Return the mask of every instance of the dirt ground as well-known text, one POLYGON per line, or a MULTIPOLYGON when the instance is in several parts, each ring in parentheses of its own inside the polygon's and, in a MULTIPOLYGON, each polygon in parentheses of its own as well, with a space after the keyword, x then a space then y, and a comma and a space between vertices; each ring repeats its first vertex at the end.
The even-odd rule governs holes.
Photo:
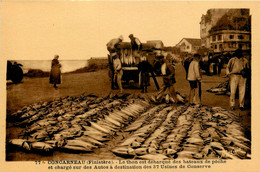
MULTIPOLYGON (((102 70, 94 72, 75 74, 67 74, 62 76, 62 84, 55 90, 52 85, 49 84, 49 78, 24 78, 21 84, 7 84, 7 113, 11 113, 20 109, 24 106, 43 101, 50 101, 56 98, 68 96, 78 96, 84 92, 88 93, 92 93, 98 96, 105 96, 111 91, 110 87, 110 83, 108 75, 108 70, 102 70)), ((107 151, 108 148, 101 148, 90 154, 75 154, 60 152, 54 152, 54 154, 50 156, 43 156, 33 153, 29 153, 18 151, 10 151, 6 152, 6 160, 16 161, 41 160, 56 160, 67 159, 71 160, 76 159, 122 159, 107 151)), ((216 95, 212 93, 206 92, 206 90, 219 84, 227 80, 224 76, 224 68, 220 76, 209 76, 203 75, 202 84, 202 104, 210 106, 218 106, 229 109, 229 97, 224 95, 216 95)), ((181 64, 177 64, 176 69, 176 91, 180 92, 183 95, 189 95, 189 85, 185 78, 185 71, 181 64)), ((240 119, 248 138, 251 138, 251 110, 241 111, 238 109, 234 111, 234 112, 241 117, 240 119)), ((21 128, 7 127, 10 125, 7 123, 6 137, 8 141, 11 138, 16 138, 21 128)), ((139 89, 131 88, 126 86, 123 92, 130 93, 138 93, 142 91, 139 89)), ((151 85, 148 89, 148 95, 154 94, 157 91, 152 79, 151 80, 151 85)), ((162 85, 162 77, 157 77, 159 85, 162 85)), ((114 140, 109 143, 110 146, 114 144, 118 141, 114 140)), ((238 102, 237 101, 236 106, 238 108, 238 102)))

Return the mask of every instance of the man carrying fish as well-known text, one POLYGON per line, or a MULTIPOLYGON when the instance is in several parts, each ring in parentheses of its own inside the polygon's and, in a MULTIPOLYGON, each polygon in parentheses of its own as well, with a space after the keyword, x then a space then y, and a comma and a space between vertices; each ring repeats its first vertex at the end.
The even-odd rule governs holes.
POLYGON ((110 54, 116 52, 118 52, 118 50, 116 46, 123 41, 123 37, 121 34, 119 37, 111 40, 106 44, 107 48, 107 50, 108 50, 110 54))
POLYGON ((231 92, 230 97, 230 106, 233 111, 235 108, 235 96, 237 88, 238 86, 239 88, 239 101, 240 109, 243 110, 244 110, 244 100, 245 96, 246 80, 247 80, 243 73, 245 71, 249 68, 248 60, 242 56, 242 51, 241 49, 237 49, 234 54, 233 58, 230 59, 226 68, 226 73, 230 78, 230 88, 231 92))
POLYGON ((166 74, 163 78, 163 85, 161 89, 159 90, 157 98, 158 97, 159 97, 168 89, 175 103, 179 103, 177 97, 174 84, 176 83, 175 76, 175 69, 173 65, 169 61, 165 59, 163 55, 156 56, 159 60, 161 64, 165 64, 166 66, 166 74))
POLYGON ((200 59, 200 55, 195 53, 192 61, 189 66, 187 79, 189 82, 190 86, 189 103, 192 104, 200 104, 201 102, 200 98, 199 97, 199 92, 201 88, 197 88, 200 87, 201 77, 199 63, 200 59))
MULTIPOLYGON (((109 70, 111 77, 112 75, 112 81, 115 75, 113 67, 113 57, 111 56, 116 55, 118 55, 120 52, 118 48, 117 49, 117 45, 123 41, 123 37, 121 34, 119 37, 111 40, 106 44, 107 48, 107 49, 109 52, 108 59, 110 68, 110 72, 109 70)), ((114 88, 114 82, 111 82, 111 86, 113 90, 114 88)))

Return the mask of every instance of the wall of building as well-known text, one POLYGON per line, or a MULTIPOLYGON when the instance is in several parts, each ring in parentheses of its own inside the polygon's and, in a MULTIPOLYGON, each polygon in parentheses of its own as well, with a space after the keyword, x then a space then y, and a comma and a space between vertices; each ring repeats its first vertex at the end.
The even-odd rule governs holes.
POLYGON ((190 53, 192 52, 192 44, 187 41, 188 40, 183 39, 178 45, 178 47, 179 47, 181 52, 185 52, 190 53))
POLYGON ((214 32, 214 34, 210 35, 210 43, 215 52, 219 52, 223 49, 226 51, 233 51, 237 49, 237 48, 241 48, 242 50, 246 50, 250 49, 251 43, 250 32, 245 31, 233 30, 221 30, 223 31, 214 32))
POLYGON ((203 46, 207 48, 211 47, 210 46, 209 37, 209 31, 217 22, 229 9, 209 9, 206 15, 202 15, 200 25, 200 35, 202 43, 202 47, 203 46))

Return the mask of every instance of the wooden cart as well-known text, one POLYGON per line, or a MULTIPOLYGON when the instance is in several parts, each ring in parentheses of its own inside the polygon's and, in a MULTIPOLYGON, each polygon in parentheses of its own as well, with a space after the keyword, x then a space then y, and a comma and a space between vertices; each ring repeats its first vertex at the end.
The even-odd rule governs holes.
MULTIPOLYGON (((134 83, 135 87, 140 88, 140 76, 138 68, 138 66, 140 59, 139 57, 135 57, 132 55, 131 44, 128 42, 122 42, 117 46, 118 50, 118 54, 122 64, 122 68, 123 72, 122 81, 123 86, 128 85, 134 85, 131 83, 134 83)), ((159 48, 152 44, 147 43, 143 43, 142 45, 142 49, 140 50, 138 54, 147 54, 148 61, 153 67, 155 72, 156 71, 158 70, 158 65, 156 65, 157 60, 156 59, 156 54, 161 53, 162 47, 159 48)), ((113 59, 108 54, 109 67, 110 65, 109 70, 110 68, 109 74, 111 82, 111 88, 114 89, 116 83, 113 78, 114 78, 113 59)), ((156 79, 154 72, 150 73, 154 81, 157 88, 159 90, 159 86, 156 79)))

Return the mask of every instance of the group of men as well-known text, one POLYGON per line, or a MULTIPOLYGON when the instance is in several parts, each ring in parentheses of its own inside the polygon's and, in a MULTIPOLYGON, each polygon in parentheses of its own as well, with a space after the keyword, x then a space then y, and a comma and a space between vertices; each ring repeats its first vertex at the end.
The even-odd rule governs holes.
MULTIPOLYGON (((231 110, 235 110, 235 97, 237 89, 238 87, 239 91, 239 109, 244 111, 245 107, 245 100, 246 86, 247 80, 250 76, 250 69, 248 60, 243 56, 243 53, 241 49, 237 49, 233 54, 226 67, 226 74, 229 78, 230 92, 230 106, 231 110)), ((197 103, 201 101, 201 80, 200 63, 199 65, 200 59, 200 55, 196 54, 195 54, 193 58, 187 59, 185 60, 187 61, 189 65, 186 69, 187 75, 186 74, 188 82, 189 80, 190 86, 190 93, 189 102, 192 103, 197 103), (188 62, 191 61, 191 63, 188 62), (193 100, 191 99, 194 98, 193 100)), ((184 63, 184 68, 185 66, 185 61, 184 63)))
MULTIPOLYGON (((230 87, 231 91, 230 98, 230 105, 232 110, 236 109, 235 108, 235 95, 238 86, 239 88, 239 106, 242 111, 244 108, 246 85, 247 75, 248 77, 249 65, 248 61, 243 55, 241 49, 237 49, 228 63, 226 69, 226 74, 230 79, 230 87)), ((190 88, 189 100, 189 104, 201 104, 201 68, 200 61, 201 63, 201 58, 199 54, 195 54, 187 59, 188 63, 183 65, 186 71, 186 78, 189 82, 190 88)), ((174 85, 176 84, 175 75, 175 70, 174 65, 169 62, 163 55, 158 55, 156 59, 159 59, 160 63, 166 65, 166 74, 163 78, 163 85, 157 94, 159 95, 163 93, 168 89, 175 102, 179 103, 178 102, 174 85)), ((117 79, 117 83, 121 93, 123 90, 121 80, 123 74, 122 67, 119 56, 119 52, 117 48, 116 48, 119 43, 123 41, 123 37, 121 35, 119 38, 113 39, 107 44, 107 48, 113 61, 111 63, 114 68, 112 71, 114 71, 114 75, 117 79)), ((142 92, 147 92, 147 87, 149 83, 149 71, 151 67, 146 64, 148 64, 146 56, 142 57, 141 55, 141 61, 139 66, 138 66, 141 72, 142 82, 141 81, 142 92)), ((130 34, 129 37, 131 41, 132 51, 132 55, 136 56, 142 47, 142 45, 139 39, 130 34)))

